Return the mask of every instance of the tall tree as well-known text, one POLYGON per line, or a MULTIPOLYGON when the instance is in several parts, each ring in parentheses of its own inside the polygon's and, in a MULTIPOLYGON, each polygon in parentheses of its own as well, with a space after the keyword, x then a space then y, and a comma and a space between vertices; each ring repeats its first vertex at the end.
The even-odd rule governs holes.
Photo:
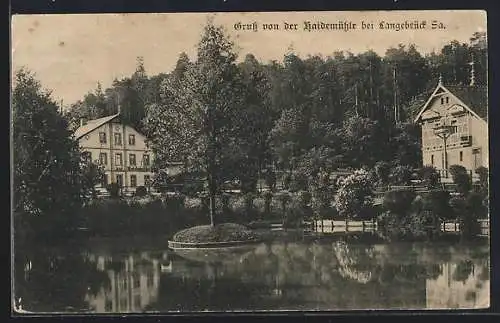
POLYGON ((59 108, 50 96, 50 92, 43 90, 40 84, 29 71, 22 69, 15 74, 15 84, 12 95, 13 120, 14 174, 14 213, 44 218, 46 229, 64 229, 74 224, 74 210, 81 206, 82 198, 85 194, 80 179, 80 169, 79 165, 81 158, 77 142, 71 138, 71 134, 66 121, 59 112, 59 108))
POLYGON ((269 93, 270 85, 261 64, 257 61, 253 55, 247 55, 245 59, 239 66, 242 76, 242 80, 244 88, 243 97, 244 104, 240 106, 240 111, 237 115, 234 123, 236 140, 241 151, 242 160, 235 160, 234 168, 239 172, 237 176, 241 181, 243 191, 252 191, 256 189, 257 178, 259 178, 262 171, 270 161, 268 138, 268 134, 273 125, 273 112, 270 106, 269 99, 269 93))
POLYGON ((207 176, 210 199, 210 223, 214 226, 215 202, 215 197, 224 178, 231 175, 230 169, 225 166, 239 154, 238 146, 235 142, 233 123, 235 116, 239 110, 243 89, 240 74, 235 63, 236 55, 233 50, 233 44, 224 33, 222 28, 209 23, 205 27, 198 48, 197 60, 186 69, 181 78, 175 76, 166 80, 162 87, 162 100, 161 104, 149 106, 145 124, 152 137, 151 142, 156 158, 158 168, 164 168, 170 160, 180 160, 184 162, 187 169, 205 172, 207 176))

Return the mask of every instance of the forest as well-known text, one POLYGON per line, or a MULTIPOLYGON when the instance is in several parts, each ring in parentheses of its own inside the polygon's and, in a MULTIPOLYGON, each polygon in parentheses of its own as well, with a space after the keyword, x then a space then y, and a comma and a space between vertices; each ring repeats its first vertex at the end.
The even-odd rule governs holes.
POLYGON ((207 59, 190 60, 186 53, 181 53, 173 70, 148 76, 143 58, 138 57, 135 72, 129 77, 114 81, 109 88, 103 89, 100 83, 80 100, 72 104, 65 114, 71 129, 77 129, 81 119, 90 120, 116 113, 119 105, 122 117, 152 140, 153 148, 168 144, 169 152, 156 151, 155 168, 162 169, 169 162, 196 158, 196 154, 184 155, 184 145, 193 144, 184 134, 175 139, 175 132, 186 127, 186 112, 193 103, 184 89, 191 88, 221 96, 213 99, 220 131, 218 143, 223 152, 216 157, 225 164, 225 173, 219 181, 239 178, 250 191, 255 188, 256 179, 271 173, 270 169, 300 173, 308 178, 317 177, 319 171, 330 171, 340 168, 373 168, 377 162, 385 162, 394 167, 420 167, 420 130, 412 121, 441 77, 445 85, 469 85, 471 78, 471 62, 474 62, 476 85, 486 85, 487 53, 486 34, 478 32, 471 35, 469 43, 451 41, 436 52, 420 53, 414 44, 401 44, 387 49, 383 57, 371 50, 357 54, 341 51, 322 56, 299 57, 292 51, 285 53, 282 61, 260 62, 252 53, 239 58, 233 48, 234 43, 216 27, 198 43, 198 55, 207 54, 207 59), (218 85, 208 78, 216 76, 203 74, 203 68, 218 75, 223 81, 218 85), (162 129, 170 135, 168 143, 161 137, 162 129), (178 117, 165 119, 165 113, 178 117), (206 79, 202 85, 200 79, 206 79))

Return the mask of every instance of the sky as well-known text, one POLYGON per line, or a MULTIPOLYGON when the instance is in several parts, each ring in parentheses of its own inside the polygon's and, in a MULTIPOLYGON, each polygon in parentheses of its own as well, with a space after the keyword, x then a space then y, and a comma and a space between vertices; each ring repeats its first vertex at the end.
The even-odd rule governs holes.
POLYGON ((14 15, 11 23, 12 72, 23 66, 34 72, 44 88, 52 90, 52 97, 58 101, 62 100, 65 106, 82 99, 86 93, 95 89, 98 81, 105 88, 110 86, 113 79, 130 76, 135 69, 138 56, 142 56, 148 76, 172 70, 181 52, 186 52, 191 59, 196 58, 196 45, 200 38, 203 27, 210 17, 215 24, 224 26, 227 33, 234 42, 240 58, 244 58, 247 53, 251 53, 263 63, 273 60, 282 61, 284 55, 292 48, 295 53, 302 57, 319 54, 325 57, 337 51, 349 51, 356 53, 373 50, 382 56, 389 47, 413 43, 422 54, 437 51, 452 40, 467 42, 475 31, 486 31, 486 12, 477 11, 370 11, 326 12, 194 13, 142 14, 14 15), (348 22, 357 24, 356 29, 348 31, 339 30, 303 31, 304 21, 331 23, 348 22), (427 29, 409 30, 379 30, 379 23, 404 23, 404 22, 427 21, 427 29), (234 30, 237 22, 246 23, 257 23, 258 31, 244 30, 234 30), (280 25, 280 30, 262 30, 262 24, 275 23, 280 25), (429 29, 433 20, 443 23, 445 29, 429 29), (297 25, 297 30, 283 30, 284 22, 297 25), (373 29, 361 29, 362 21, 375 24, 373 29))

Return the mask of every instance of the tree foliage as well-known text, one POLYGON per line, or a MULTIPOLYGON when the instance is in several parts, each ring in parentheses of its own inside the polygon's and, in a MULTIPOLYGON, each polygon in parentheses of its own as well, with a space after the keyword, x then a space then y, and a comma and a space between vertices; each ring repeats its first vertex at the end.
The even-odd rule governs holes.
POLYGON ((363 169, 355 170, 353 174, 339 179, 337 184, 338 188, 337 194, 335 196, 335 203, 337 210, 341 216, 348 218, 359 218, 363 216, 364 212, 368 211, 373 206, 373 188, 369 177, 369 173, 363 169))
POLYGON ((76 219, 73 215, 92 191, 92 186, 99 171, 88 163, 86 159, 80 154, 78 143, 73 139, 66 120, 60 115, 59 106, 50 98, 50 92, 44 90, 31 72, 21 68, 15 75, 12 97, 13 127, 13 141, 14 153, 13 160, 14 182, 14 213, 19 215, 36 217, 45 220, 36 222, 46 228, 36 227, 32 230, 60 230, 71 229, 75 224, 76 219))
MULTIPOLYGON (((123 117, 151 137, 159 134, 142 126, 159 114, 160 107, 170 106, 171 119, 184 129, 191 129, 193 124, 200 124, 203 111, 210 103, 220 123, 221 138, 233 136, 232 140, 218 143, 229 153, 223 159, 228 166, 225 173, 240 180, 245 191, 255 191, 256 180, 269 169, 275 169, 291 178, 294 172, 302 173, 310 168, 315 170, 303 175, 312 180, 319 168, 330 171, 340 167, 373 167, 376 162, 386 162, 392 165, 406 165, 413 168, 421 166, 420 130, 411 122, 436 85, 440 74, 446 84, 470 84, 470 61, 475 61, 476 85, 486 85, 486 34, 474 33, 469 44, 452 41, 433 53, 422 55, 413 44, 400 44, 390 48, 381 56, 370 50, 362 53, 336 52, 326 58, 317 55, 301 58, 292 51, 286 52, 282 61, 260 62, 252 54, 248 54, 238 63, 232 44, 218 27, 212 26, 212 31, 205 30, 198 48, 198 58, 193 62, 182 52, 172 72, 148 76, 142 58, 137 59, 136 70, 128 77, 116 81, 108 88, 103 90, 100 84, 80 101, 73 104, 67 115, 73 127, 79 126, 79 120, 97 118, 117 112, 119 104, 123 117), (193 102, 192 116, 174 121, 193 102), (395 107, 399 112, 399 123, 395 122, 395 107), (230 98, 229 102, 222 104, 221 98, 230 98)), ((181 134, 174 135, 168 156, 176 161, 181 159, 177 152, 193 146, 198 134, 185 131, 184 138, 181 134)), ((200 154, 205 150, 198 144, 200 154)))
POLYGON ((456 185, 457 186, 457 190, 460 194, 464 195, 468 194, 472 186, 471 179, 465 167, 460 165, 451 165, 449 168, 450 173, 452 177, 453 181, 456 185))
POLYGON ((57 211, 70 210, 80 204, 80 191, 81 187, 78 182, 80 155, 77 144, 71 137, 66 121, 58 114, 59 107, 50 97, 50 93, 42 89, 40 84, 29 71, 21 70, 16 73, 12 98, 13 120, 13 144, 15 148, 14 159, 14 201, 15 211, 38 215, 46 214, 57 211))

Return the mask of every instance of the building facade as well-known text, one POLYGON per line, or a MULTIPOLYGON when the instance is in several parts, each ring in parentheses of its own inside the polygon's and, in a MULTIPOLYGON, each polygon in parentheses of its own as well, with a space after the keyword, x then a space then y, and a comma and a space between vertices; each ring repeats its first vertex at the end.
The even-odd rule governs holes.
POLYGON ((488 133, 487 106, 487 93, 485 87, 477 86, 445 86, 440 82, 418 114, 414 121, 421 125, 422 137, 422 161, 424 166, 433 166, 440 172, 442 177, 449 177, 448 170, 451 165, 462 165, 475 177, 475 170, 482 166, 488 168, 489 162, 488 133))
POLYGON ((105 189, 108 184, 113 183, 118 183, 122 189, 124 193, 133 193, 138 186, 142 186, 149 187, 153 176, 151 169, 153 158, 153 154, 147 145, 146 141, 146 137, 130 126, 124 123, 119 114, 109 116, 89 121, 83 124, 75 131, 74 136, 79 142, 80 147, 83 152, 89 155, 91 160, 103 166, 105 174, 102 182, 96 188, 101 191, 105 189))

